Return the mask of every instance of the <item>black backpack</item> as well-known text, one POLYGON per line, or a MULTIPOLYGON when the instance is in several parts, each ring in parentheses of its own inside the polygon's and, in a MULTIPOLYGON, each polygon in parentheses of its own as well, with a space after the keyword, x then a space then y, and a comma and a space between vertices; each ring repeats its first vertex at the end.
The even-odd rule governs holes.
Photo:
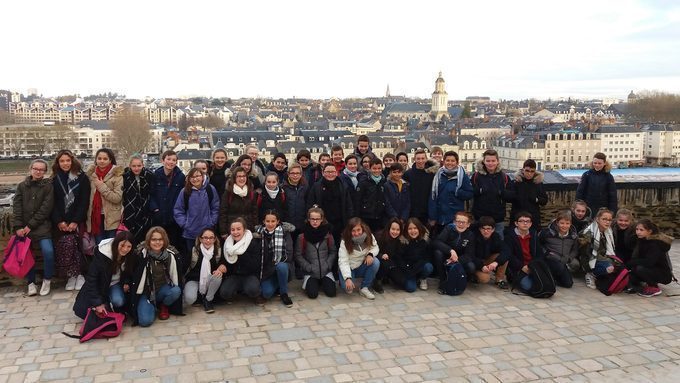
POLYGON ((443 288, 445 294, 454 296, 461 295, 465 291, 467 284, 467 276, 463 267, 459 262, 454 262, 456 263, 446 265, 446 280, 444 281, 443 288))
POLYGON ((553 296, 556 291, 556 285, 549 268, 546 262, 541 259, 533 259, 528 263, 529 271, 529 275, 532 280, 532 286, 530 290, 525 292, 530 296, 536 298, 549 298, 553 296))

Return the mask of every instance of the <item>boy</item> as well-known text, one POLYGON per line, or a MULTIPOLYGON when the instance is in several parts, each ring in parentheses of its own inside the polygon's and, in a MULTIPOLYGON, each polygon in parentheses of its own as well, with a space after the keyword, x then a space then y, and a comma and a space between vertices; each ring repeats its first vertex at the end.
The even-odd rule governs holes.
POLYGON ((331 152, 331 156, 332 162, 336 169, 338 176, 341 174, 345 167, 344 152, 341 146, 337 145, 333 145, 331 152))
POLYGON ((312 185, 321 178, 321 172, 319 166, 312 161, 311 154, 308 149, 301 149, 296 156, 296 162, 300 165, 302 169, 303 177, 306 181, 308 185, 312 185))
POLYGON ((473 261, 475 252, 474 245, 475 240, 474 235, 469 228, 473 218, 469 212, 460 211, 455 214, 454 223, 448 224, 437 237, 432 245, 435 250, 433 254, 434 260, 435 271, 440 279, 440 289, 441 291, 446 277, 444 265, 457 262, 461 264, 468 275, 474 275, 476 269, 473 261))
POLYGON ((154 186, 150 200, 149 207, 153 215, 154 224, 163 227, 167 233, 172 245, 176 247, 180 252, 185 251, 185 242, 182 238, 182 231, 175 221, 174 216, 174 205, 180 193, 185 188, 185 176, 177 166, 177 153, 171 150, 166 150, 161 156, 163 166, 154 171, 154 186))
POLYGON ((396 162, 396 158, 393 153, 388 153, 386 154, 385 154, 382 160, 383 162, 383 174, 386 178, 387 177, 390 170, 391 165, 395 162, 396 162))
POLYGON ((580 265, 578 257, 578 235, 575 228, 572 224, 571 215, 571 211, 565 210, 559 212, 554 220, 544 229, 539 234, 539 242, 546 256, 546 262, 557 285, 568 288, 572 287, 573 283, 573 279, 571 273, 580 269, 580 265))
POLYGON ((382 161, 377 158, 373 158, 369 165, 369 172, 368 176, 359 182, 359 196, 360 205, 356 208, 359 212, 360 216, 374 233, 384 228, 385 222, 386 198, 385 187, 386 183, 385 179, 382 175, 382 161))
POLYGON ((577 233, 579 233, 593 222, 591 217, 590 210, 585 202, 580 200, 577 200, 571 204, 572 218, 572 223, 576 229, 577 233))
POLYGON ((532 215, 533 226, 536 230, 540 230, 541 226, 541 219, 540 206, 545 206, 548 201, 548 197, 543 187, 543 173, 537 170, 537 163, 532 159, 528 159, 523 164, 523 168, 517 171, 514 176, 515 192, 510 215, 513 216, 520 211, 529 211, 532 215))
POLYGON ((490 280, 491 273, 495 272, 495 282, 499 289, 508 289, 508 284, 506 278, 506 270, 509 262, 507 253, 503 251, 503 242, 499 235, 494 231, 495 227, 495 221, 490 216, 484 216, 480 218, 477 226, 477 230, 474 230, 475 238, 475 257, 473 261, 475 263, 477 283, 488 283, 490 280))
POLYGON ((370 146, 370 142, 368 136, 364 135, 360 135, 357 140, 357 144, 354 153, 357 157, 361 158, 368 153, 372 153, 372 149, 370 146))
POLYGON ((386 212, 388 218, 399 218, 405 223, 409 217, 411 206, 410 184, 406 182, 402 179, 403 171, 402 166, 397 163, 393 163, 389 169, 389 177, 387 182, 385 185, 385 192, 386 212))
POLYGON ((404 173, 403 177, 405 181, 409 182, 410 186, 410 196, 411 206, 410 217, 416 217, 424 223, 428 221, 428 203, 430 199, 433 180, 439 166, 431 166, 428 162, 426 152, 422 149, 417 149, 414 155, 414 165, 404 173))
POLYGON ((504 239, 505 245, 509 260, 509 268, 512 276, 522 291, 528 291, 531 289, 533 282, 529 276, 529 269, 528 265, 531 260, 535 258, 543 258, 542 250, 539 245, 537 235, 534 229, 532 229, 532 215, 527 212, 518 212, 515 218, 515 227, 509 230, 504 239))

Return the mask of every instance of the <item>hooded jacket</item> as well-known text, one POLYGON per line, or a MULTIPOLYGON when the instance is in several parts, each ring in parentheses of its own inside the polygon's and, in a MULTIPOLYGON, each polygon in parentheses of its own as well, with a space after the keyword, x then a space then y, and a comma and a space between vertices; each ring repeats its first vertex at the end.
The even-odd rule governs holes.
POLYGON ((648 239, 639 239, 637 246, 629 263, 628 266, 634 273, 636 267, 640 266, 648 269, 652 269, 658 273, 658 277, 659 283, 668 284, 673 280, 672 269, 669 258, 667 254, 671 247, 672 242, 674 238, 662 233, 652 234, 648 239))
POLYGON ((202 230, 206 228, 213 228, 217 225, 220 209, 220 204, 216 189, 210 185, 206 176, 203 176, 203 181, 199 190, 192 186, 188 201, 190 206, 185 206, 185 190, 180 193, 174 205, 174 217, 175 221, 183 230, 182 238, 191 239, 195 239, 202 230), (211 201, 208 194, 208 188, 210 188, 213 196, 211 201))
POLYGON ((403 179, 410 183, 410 217, 417 217, 424 223, 428 220, 428 203, 430 199, 433 179, 440 166, 431 160, 426 162, 424 169, 418 169, 415 163, 403 174, 403 179))
POLYGON ((541 224, 541 219, 540 206, 545 206, 548 201, 548 197, 543 187, 544 174, 540 171, 536 171, 533 178, 527 179, 524 173, 524 169, 520 169, 514 175, 514 182, 515 192, 512 200, 511 217, 512 222, 516 214, 522 211, 529 212, 532 216, 532 225, 539 228, 541 224))
POLYGON ((506 213, 506 201, 512 201, 515 197, 513 181, 504 173, 499 164, 494 173, 488 173, 483 163, 483 156, 476 164, 476 171, 471 178, 474 194, 474 196, 472 212, 476 220, 483 216, 490 216, 498 223, 504 222, 506 213))
POLYGON ((337 251, 331 231, 329 231, 323 240, 315 243, 305 240, 304 233, 298 236, 295 248, 295 260, 305 275, 309 275, 313 278, 321 279, 327 274, 332 271, 334 266, 337 262, 337 251), (303 243, 305 244, 303 252, 303 243))
POLYGON ((85 278, 85 282, 78 294, 75 301, 73 308, 74 313, 79 317, 84 319, 87 313, 88 308, 95 307, 102 304, 110 306, 110 288, 112 277, 112 248, 113 238, 102 240, 96 248, 93 259, 89 267, 85 278))
POLYGON ((547 227, 540 231, 538 238, 547 259, 551 259, 559 262, 567 266, 571 271, 575 271, 579 269, 579 262, 578 253, 579 249, 578 234, 574 225, 570 226, 568 233, 564 237, 560 236, 556 220, 553 220, 547 227))
POLYGON ((428 262, 429 256, 429 234, 426 232, 423 238, 414 240, 408 239, 403 251, 400 256, 393 257, 393 259, 396 264, 404 273, 409 278, 413 278, 421 271, 424 265, 428 262))
POLYGON ((576 191, 576 199, 585 201, 591 210, 591 214, 596 214, 600 208, 605 207, 616 213, 618 205, 617 191, 615 182, 611 172, 611 165, 607 160, 602 170, 598 171, 592 168, 583 173, 579 184, 576 191))
POLYGON ((150 202, 150 211, 158 210, 154 218, 154 224, 164 226, 174 223, 174 206, 178 196, 184 187, 185 183, 185 176, 179 168, 175 167, 169 177, 165 175, 164 168, 162 167, 154 171, 154 185, 152 195, 150 202))
POLYGON ((28 226, 31 230, 27 236, 33 241, 51 238, 51 226, 50 215, 52 211, 54 200, 52 180, 48 178, 44 178, 36 181, 29 175, 25 180, 18 185, 13 201, 13 207, 12 224, 14 231, 21 229, 28 226))

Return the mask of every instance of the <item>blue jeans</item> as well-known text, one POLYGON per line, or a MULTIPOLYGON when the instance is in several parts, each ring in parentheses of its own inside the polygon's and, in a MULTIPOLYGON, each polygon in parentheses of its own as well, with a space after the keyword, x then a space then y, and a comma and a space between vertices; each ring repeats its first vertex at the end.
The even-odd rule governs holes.
MULTIPOLYGON (((371 286, 376 275, 379 269, 380 263, 379 259, 376 257, 374 257, 373 263, 369 266, 363 263, 355 269, 351 270, 351 274, 350 278, 363 278, 361 288, 367 287, 371 286)), ((345 279, 342 274, 342 270, 339 270, 340 280, 340 285, 342 289, 346 291, 345 279)))
POLYGON ((110 292, 109 294, 110 302, 114 309, 118 309, 124 306, 125 302, 125 296, 122 285, 119 283, 110 286, 110 292))
MULTIPOLYGON (((140 298, 137 307, 137 317, 139 325, 143 327, 148 327, 153 323, 156 317, 156 307, 149 301, 149 297, 144 293, 140 298)), ((160 287, 156 292, 156 302, 168 306, 172 305, 181 295, 181 289, 177 286, 171 286, 166 284, 160 287)))
POLYGON ((433 272, 434 268, 432 264, 428 262, 424 264, 420 271, 416 275, 416 277, 412 278, 407 278, 404 287, 405 291, 410 292, 414 292, 417 287, 417 280, 426 278, 433 272))
POLYGON ((526 292, 530 290, 533 284, 533 282, 530 276, 526 275, 524 275, 520 280, 520 288, 521 290, 526 292))
POLYGON ((261 292, 263 297, 267 299, 271 298, 278 289, 280 294, 288 294, 288 284, 289 268, 287 262, 279 262, 275 267, 275 274, 266 279, 261 282, 261 292))
POLYGON ((609 261, 596 261, 595 267, 594 267, 592 271, 593 273, 596 277, 603 276, 608 274, 607 269, 609 267, 613 264, 609 261))
POLYGON ((499 234, 499 235, 502 241, 504 239, 504 235, 505 223, 503 222, 499 222, 495 224, 495 226, 494 231, 499 234))
MULTIPOLYGON (((47 238, 45 239, 39 240, 39 246, 40 246, 44 262, 44 270, 43 279, 49 280, 53 277, 55 269, 55 264, 54 249, 52 239, 47 238)), ((35 265, 29 272, 26 277, 29 283, 35 283, 35 265)))

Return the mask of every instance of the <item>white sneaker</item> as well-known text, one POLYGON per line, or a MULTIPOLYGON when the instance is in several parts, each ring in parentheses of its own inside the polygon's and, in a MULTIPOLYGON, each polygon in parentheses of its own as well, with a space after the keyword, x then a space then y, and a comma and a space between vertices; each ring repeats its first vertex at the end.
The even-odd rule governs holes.
POLYGON ((37 285, 36 287, 35 283, 29 283, 28 286, 28 290, 27 295, 29 296, 33 296, 37 295, 37 285))
POLYGON ((372 300, 376 299, 375 298, 375 295, 370 291, 368 287, 364 287, 360 289, 360 294, 366 298, 372 300))
POLYGON ((83 286, 85 282, 85 279, 83 275, 78 275, 76 279, 75 288, 75 290, 80 291, 83 286))
POLYGON ((427 279, 423 279, 420 281, 419 288, 422 290, 427 290, 428 288, 428 284, 427 279))
POLYGON ((70 277, 67 282, 66 285, 65 289, 68 291, 71 291, 75 289, 77 278, 75 277, 70 277))
POLYGON ((596 279, 593 273, 586 273, 585 276, 585 280, 586 286, 592 289, 596 289, 596 285, 595 281, 596 279))
POLYGON ((40 294, 41 296, 45 296, 49 294, 50 293, 50 289, 51 281, 46 279, 44 281, 43 279, 42 285, 40 290, 40 294))

